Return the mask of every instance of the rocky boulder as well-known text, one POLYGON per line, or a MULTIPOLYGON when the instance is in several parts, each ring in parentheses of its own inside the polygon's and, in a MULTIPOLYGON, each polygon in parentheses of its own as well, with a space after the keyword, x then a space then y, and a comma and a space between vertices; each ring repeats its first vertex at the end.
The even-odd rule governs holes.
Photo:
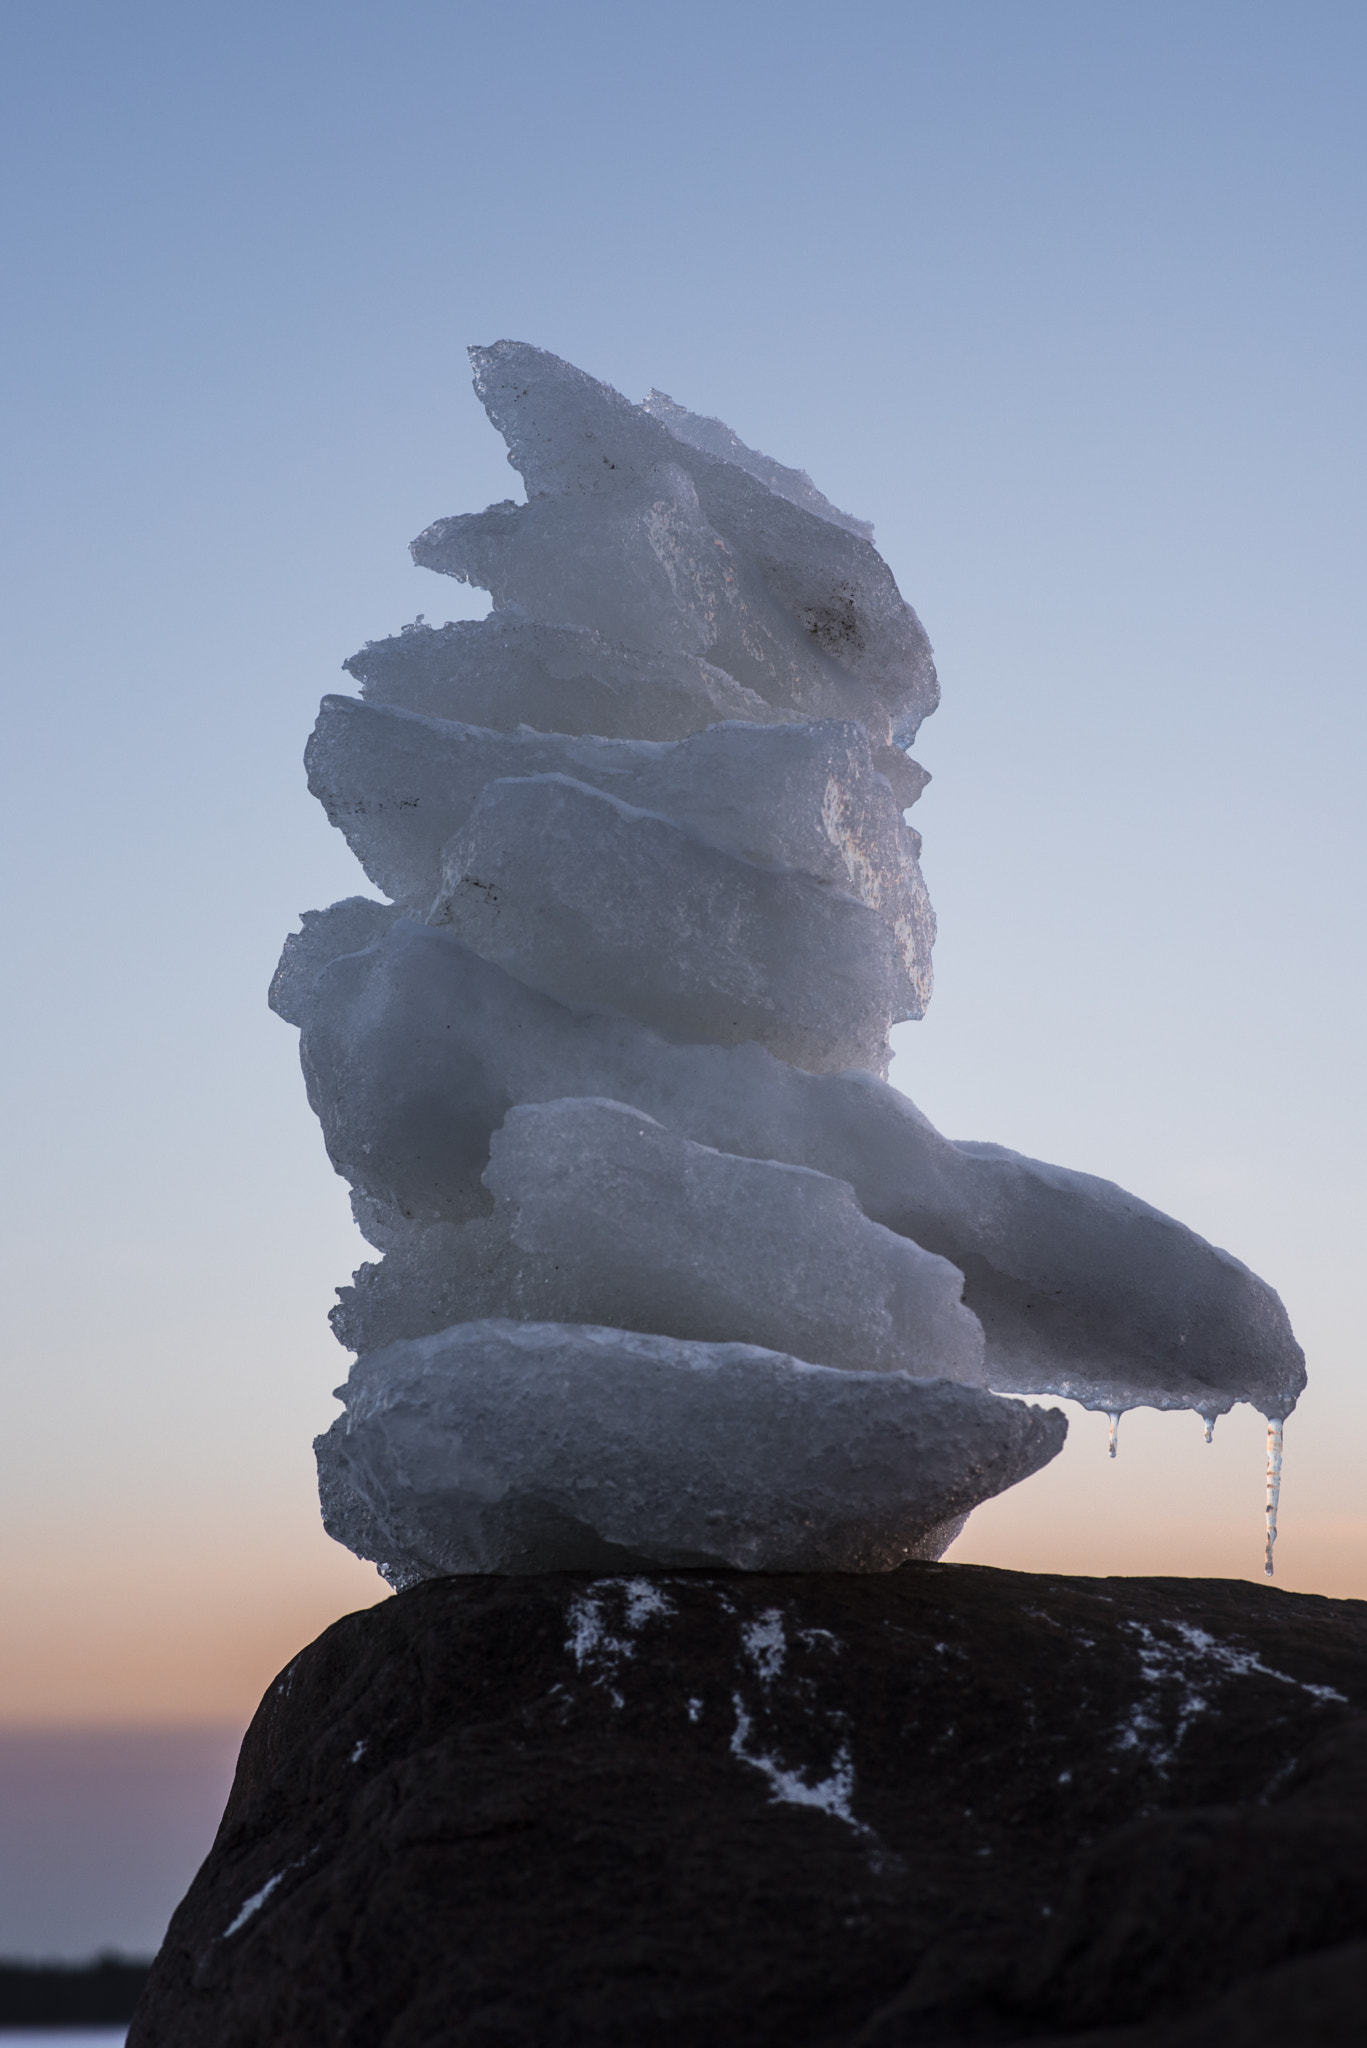
POLYGON ((1238 1582, 1058 1578, 918 1562, 880 1576, 674 1573, 612 1578, 571 1575, 433 1580, 335 1624, 273 1683, 249 1731, 218 1839, 173 1922, 133 2022, 130 2048, 572 2048, 907 2048, 964 2042, 1069 2042, 1076 2048, 1182 2048, 1357 2043, 1367 2037, 1367 1607, 1238 1582))

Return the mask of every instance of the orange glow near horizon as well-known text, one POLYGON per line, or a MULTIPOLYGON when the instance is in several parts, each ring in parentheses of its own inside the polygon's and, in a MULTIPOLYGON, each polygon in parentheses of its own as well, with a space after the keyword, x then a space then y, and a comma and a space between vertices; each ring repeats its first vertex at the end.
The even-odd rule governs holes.
MULTIPOLYGON (((301 1499, 244 1543, 190 1530, 148 1570, 130 1540, 46 1548, 41 1575, 10 1573, 3 1587, 8 1643, 0 1689, 0 1725, 12 1727, 235 1723, 244 1728, 274 1675, 336 1618, 389 1597, 374 1571, 325 1537, 312 1499, 301 1499)), ((1106 1457, 1106 1418, 1070 1409, 1070 1437, 1063 1453, 1043 1472, 976 1511, 948 1559, 1026 1571, 1090 1576, 1131 1575, 1262 1579, 1263 1420, 1245 1408, 1222 1419, 1208 1447, 1195 1416, 1132 1411, 1122 1421, 1117 1460, 1106 1457)), ((1287 1460, 1274 1589, 1367 1598, 1367 1514, 1343 1515, 1344 1486, 1323 1483, 1335 1446, 1319 1439, 1312 1404, 1287 1427, 1287 1460)))

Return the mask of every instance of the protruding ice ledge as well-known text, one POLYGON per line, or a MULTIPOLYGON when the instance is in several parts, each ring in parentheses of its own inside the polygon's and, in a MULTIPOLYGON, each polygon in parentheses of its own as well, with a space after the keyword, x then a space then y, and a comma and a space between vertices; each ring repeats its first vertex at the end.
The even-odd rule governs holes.
POLYGON ((325 1526, 398 1586, 445 1575, 700 1566, 775 1571, 885 1571, 913 1558, 940 1556, 972 1508, 1041 1468, 1063 1447, 1064 1415, 946 1381, 824 1368, 748 1345, 696 1343, 597 1326, 484 1320, 392 1345, 358 1360, 342 1395, 348 1412, 316 1443, 325 1526))

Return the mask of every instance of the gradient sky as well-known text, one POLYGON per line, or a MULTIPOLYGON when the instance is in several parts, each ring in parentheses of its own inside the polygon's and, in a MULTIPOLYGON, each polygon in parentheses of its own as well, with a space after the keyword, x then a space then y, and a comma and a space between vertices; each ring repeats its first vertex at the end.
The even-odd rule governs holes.
MULTIPOLYGON (((410 566, 406 542, 435 517, 522 493, 468 385, 463 345, 509 334, 551 348, 638 398, 653 384, 729 424, 864 517, 935 642, 945 696, 917 751, 936 777, 917 813, 942 934, 930 1017, 901 1031, 894 1077, 951 1136, 989 1138, 1118 1180, 1245 1259, 1281 1290, 1310 1357, 1311 1390, 1288 1426, 1279 1585, 1367 1596, 1361 1341, 1364 260, 1367 11, 1315 0, 879 0, 533 4, 7 0, 0 10, 4 236, 4 777, 9 995, 4 1007, 6 1425, 0 1455, 0 1720, 14 1728, 243 1722, 273 1671, 330 1619, 383 1589, 320 1531, 309 1452, 347 1365, 323 1318, 362 1248, 303 1098, 293 1033, 265 1010, 264 987, 295 914, 366 885, 303 787, 301 746, 343 657, 408 620, 478 614, 479 596, 410 566)), ((1260 1576, 1263 1424, 1239 1409, 1206 1448, 1194 1417, 1127 1416, 1112 1466, 1102 1418, 1080 1414, 1054 1467, 974 1517, 953 1556, 1037 1569, 1260 1576)))

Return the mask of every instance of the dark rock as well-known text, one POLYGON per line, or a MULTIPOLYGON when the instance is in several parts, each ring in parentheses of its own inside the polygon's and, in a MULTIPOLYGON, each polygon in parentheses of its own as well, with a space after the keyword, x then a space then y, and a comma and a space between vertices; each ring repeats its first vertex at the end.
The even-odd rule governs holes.
POLYGON ((216 1844, 175 1918, 135 2018, 128 2048, 564 2048, 583 2042, 625 2048, 929 2048, 938 2042, 1070 2042, 1073 2048, 1239 2048, 1244 2042, 1356 2043, 1367 2034, 1367 1604, 1282 1593, 1237 1581, 1064 1579, 916 1563, 884 1576, 664 1574, 627 1580, 567 1576, 432 1581, 334 1625, 273 1684, 252 1726, 216 1844))

